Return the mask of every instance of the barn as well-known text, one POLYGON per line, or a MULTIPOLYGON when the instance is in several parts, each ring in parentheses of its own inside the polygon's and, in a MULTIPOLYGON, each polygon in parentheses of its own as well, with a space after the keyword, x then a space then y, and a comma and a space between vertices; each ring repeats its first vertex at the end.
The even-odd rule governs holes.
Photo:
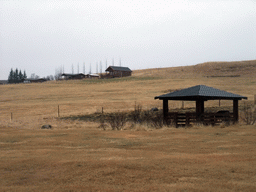
POLYGON ((132 72, 128 67, 114 66, 110 66, 105 70, 106 72, 106 76, 105 74, 104 78, 109 78, 124 77, 131 76, 132 72))

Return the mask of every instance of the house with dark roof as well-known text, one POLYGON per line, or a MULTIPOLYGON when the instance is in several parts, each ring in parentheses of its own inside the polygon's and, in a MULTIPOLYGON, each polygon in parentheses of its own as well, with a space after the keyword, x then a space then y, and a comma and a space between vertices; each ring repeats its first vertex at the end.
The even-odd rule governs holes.
POLYGON ((114 66, 110 66, 104 71, 106 71, 106 75, 102 77, 105 78, 109 78, 124 77, 131 76, 132 72, 128 67, 114 66))

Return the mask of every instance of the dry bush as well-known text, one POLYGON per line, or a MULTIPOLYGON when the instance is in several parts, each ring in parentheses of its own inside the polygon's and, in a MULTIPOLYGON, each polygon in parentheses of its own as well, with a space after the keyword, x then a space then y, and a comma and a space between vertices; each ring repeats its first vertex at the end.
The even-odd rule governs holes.
POLYGON ((255 124, 256 120, 256 106, 252 104, 246 103, 244 103, 244 105, 242 109, 242 113, 241 118, 247 125, 251 125, 255 124))
POLYGON ((164 125, 162 114, 162 111, 156 111, 142 110, 142 106, 138 105, 135 109, 136 110, 132 111, 109 113, 99 114, 97 113, 89 115, 83 117, 79 117, 80 120, 85 119, 83 120, 96 122, 100 123, 99 128, 101 128, 105 131, 109 123, 109 127, 110 126, 112 130, 119 130, 123 129, 125 125, 129 122, 131 124, 131 128, 135 126, 135 125, 144 126, 151 128, 158 129, 163 127, 164 125))
POLYGON ((104 130, 106 130, 107 124, 106 123, 105 116, 103 115, 101 116, 100 117, 100 124, 99 128, 100 128, 104 130))
POLYGON ((108 120, 107 120, 110 125, 113 131, 114 130, 121 130, 124 126, 125 125, 127 120, 126 115, 126 113, 121 112, 119 113, 115 113, 109 116, 108 120))
POLYGON ((135 108, 133 112, 131 112, 131 116, 130 114, 131 120, 135 123, 139 123, 141 120, 142 106, 140 105, 136 105, 135 103, 135 108))
POLYGON ((136 106, 135 105, 135 110, 128 114, 129 120, 133 122, 134 124, 138 124, 142 125, 143 124, 147 126, 147 127, 158 128, 162 128, 164 125, 163 120, 162 111, 158 111, 142 110, 142 106, 140 105, 136 106))

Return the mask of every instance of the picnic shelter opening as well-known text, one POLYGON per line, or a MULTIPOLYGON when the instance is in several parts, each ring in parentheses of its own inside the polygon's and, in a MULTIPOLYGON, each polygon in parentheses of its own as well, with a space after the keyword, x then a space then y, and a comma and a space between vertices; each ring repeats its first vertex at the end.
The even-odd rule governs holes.
POLYGON ((154 97, 156 99, 163 100, 163 114, 164 122, 170 125, 170 122, 174 122, 178 126, 179 124, 184 125, 188 125, 192 122, 201 122, 205 124, 211 124, 213 125, 224 120, 227 121, 231 121, 235 123, 238 122, 238 101, 244 99, 248 99, 246 97, 228 92, 203 85, 197 85, 192 87, 176 91, 166 94, 154 97), (233 113, 229 113, 229 111, 226 113, 204 113, 204 102, 209 100, 233 100, 233 113), (192 101, 196 101, 196 108, 195 113, 169 113, 168 100, 192 101))

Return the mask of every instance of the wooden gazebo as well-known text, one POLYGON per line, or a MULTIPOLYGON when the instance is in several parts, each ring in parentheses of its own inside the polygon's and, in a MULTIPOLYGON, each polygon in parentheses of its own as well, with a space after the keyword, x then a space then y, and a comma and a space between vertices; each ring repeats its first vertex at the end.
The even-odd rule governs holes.
POLYGON ((196 112, 192 114, 192 113, 183 114, 183 119, 185 119, 185 124, 188 124, 187 125, 192 121, 203 121, 201 122, 211 121, 213 125, 218 119, 218 117, 224 117, 220 114, 206 114, 204 111, 204 102, 210 100, 233 100, 233 113, 228 114, 228 115, 233 122, 237 122, 238 120, 238 101, 243 99, 247 99, 247 97, 231 93, 210 87, 203 85, 199 85, 176 91, 166 94, 155 97, 155 99, 163 100, 163 117, 165 122, 167 123, 170 118, 174 119, 175 122, 176 120, 176 126, 178 121, 177 119, 179 114, 170 114, 169 111, 168 104, 168 100, 192 101, 196 101, 196 112))

